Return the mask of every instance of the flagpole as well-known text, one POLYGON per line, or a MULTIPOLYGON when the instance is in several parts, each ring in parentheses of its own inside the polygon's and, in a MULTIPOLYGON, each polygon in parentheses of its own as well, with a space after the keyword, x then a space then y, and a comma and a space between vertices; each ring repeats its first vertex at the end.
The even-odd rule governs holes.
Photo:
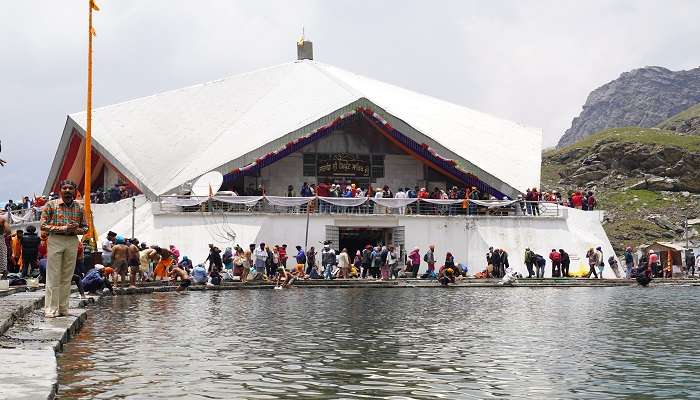
POLYGON ((85 173, 84 180, 84 208, 89 230, 90 240, 94 248, 96 243, 91 207, 91 149, 92 151, 91 140, 92 112, 92 60, 93 38, 93 4, 94 0, 88 0, 89 17, 88 38, 87 98, 87 114, 85 144, 85 165, 84 169, 85 173))

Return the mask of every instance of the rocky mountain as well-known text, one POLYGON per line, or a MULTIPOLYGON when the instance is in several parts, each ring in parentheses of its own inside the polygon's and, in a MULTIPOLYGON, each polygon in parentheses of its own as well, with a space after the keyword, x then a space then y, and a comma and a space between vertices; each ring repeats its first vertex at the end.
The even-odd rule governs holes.
POLYGON ((652 127, 700 102, 700 67, 686 71, 672 71, 665 68, 652 66, 633 70, 622 74, 616 79, 596 89, 590 93, 579 116, 573 119, 571 126, 561 138, 558 144, 559 148, 572 144, 594 133, 606 129, 632 126, 645 127, 652 127))
MULTIPOLYGON (((600 208, 606 210, 606 217, 603 225, 615 249, 621 251, 627 245, 637 246, 657 240, 684 241, 684 219, 700 218, 700 136, 680 135, 674 132, 655 128, 628 127, 608 130, 591 135, 572 145, 546 152, 543 157, 542 172, 542 190, 558 190, 562 193, 580 189, 593 190, 596 194, 600 208)), ((700 239, 700 233, 690 229, 691 238, 700 239)))

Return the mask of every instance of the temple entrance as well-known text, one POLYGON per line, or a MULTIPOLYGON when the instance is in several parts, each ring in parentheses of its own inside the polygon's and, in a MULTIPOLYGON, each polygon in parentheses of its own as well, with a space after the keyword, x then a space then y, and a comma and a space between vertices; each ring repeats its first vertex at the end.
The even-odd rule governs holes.
POLYGON ((351 263, 358 250, 362 250, 367 245, 375 246, 378 245, 395 245, 400 252, 396 254, 402 259, 405 255, 405 226, 385 227, 340 227, 333 225, 326 225, 326 239, 332 242, 331 246, 339 252, 344 248, 348 248, 348 253, 351 263))
POLYGON ((372 246, 390 244, 392 237, 392 228, 376 228, 354 227, 347 227, 349 228, 339 227, 339 240, 338 251, 340 251, 344 248, 348 248, 348 254, 352 263, 352 261, 357 251, 362 251, 367 244, 372 246))

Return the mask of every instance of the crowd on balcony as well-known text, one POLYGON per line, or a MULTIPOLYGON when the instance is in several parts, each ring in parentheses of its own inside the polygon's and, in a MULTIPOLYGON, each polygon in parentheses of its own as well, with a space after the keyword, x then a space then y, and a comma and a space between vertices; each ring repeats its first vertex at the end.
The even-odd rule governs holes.
MULTIPOLYGON (((54 192, 51 192, 47 195, 40 195, 24 196, 19 200, 9 199, 0 212, 0 217, 8 220, 12 224, 38 221, 40 217, 42 208, 48 201, 56 199, 60 196, 54 192)), ((91 193, 91 201, 95 204, 102 204, 116 202, 122 199, 133 197, 137 193, 126 185, 115 184, 115 186, 106 191, 101 188, 97 188, 96 191, 91 193)), ((77 191, 77 200, 81 201, 82 195, 77 191)))
MULTIPOLYGON (((445 188, 435 187, 431 190, 426 187, 399 187, 394 190, 387 185, 376 187, 369 186, 365 188, 353 183, 340 184, 323 182, 318 184, 304 182, 297 192, 293 185, 288 185, 286 191, 271 190, 276 194, 291 198, 320 196, 323 200, 316 209, 312 204, 311 210, 321 212, 351 212, 373 213, 428 214, 454 215, 463 214, 473 215, 487 213, 531 215, 540 215, 546 204, 576 208, 583 210, 594 210, 598 203, 593 192, 579 190, 570 192, 566 197, 557 191, 541 192, 536 188, 528 189, 524 195, 518 195, 516 199, 511 199, 505 196, 499 199, 488 193, 480 191, 475 187, 457 187, 445 188), (414 199, 433 204, 407 204, 412 202, 394 203, 374 206, 372 201, 361 205, 358 212, 357 204, 347 207, 343 201, 333 203, 333 198, 343 199, 360 198, 383 199, 414 199), (499 202, 497 207, 488 202, 499 202)), ((243 193, 247 196, 265 196, 270 194, 262 184, 257 187, 251 184, 243 193)), ((289 207, 284 209, 290 211, 307 209, 305 205, 297 209, 289 207)), ((239 192, 235 189, 226 193, 233 196, 238 196, 239 192)))
POLYGON ((117 184, 106 190, 99 186, 94 192, 91 192, 91 202, 95 204, 102 204, 113 203, 125 199, 130 198, 137 194, 134 190, 127 185, 117 183, 117 184))

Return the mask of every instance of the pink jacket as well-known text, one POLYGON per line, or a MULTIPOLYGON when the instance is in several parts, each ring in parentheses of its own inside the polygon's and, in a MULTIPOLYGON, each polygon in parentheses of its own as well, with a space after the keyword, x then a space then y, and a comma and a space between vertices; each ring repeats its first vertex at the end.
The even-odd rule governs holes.
POLYGON ((408 257, 411 261, 411 265, 415 266, 416 265, 420 265, 421 260, 419 252, 419 250, 412 250, 408 257))

